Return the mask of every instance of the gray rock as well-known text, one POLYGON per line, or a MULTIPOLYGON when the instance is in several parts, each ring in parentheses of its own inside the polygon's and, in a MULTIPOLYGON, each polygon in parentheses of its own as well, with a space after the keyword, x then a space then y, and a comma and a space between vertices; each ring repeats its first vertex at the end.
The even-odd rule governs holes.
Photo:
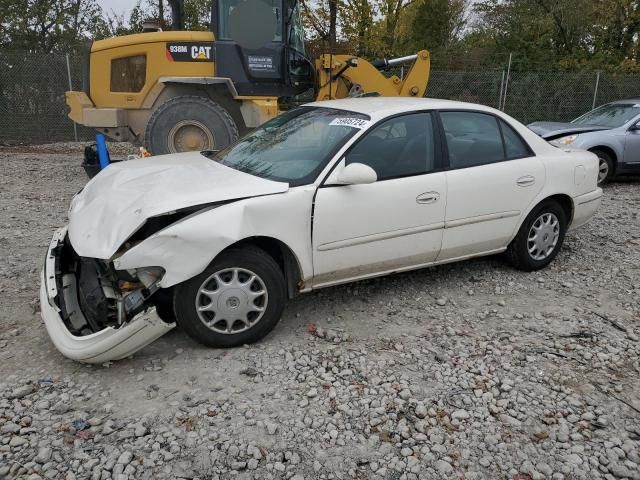
POLYGON ((132 461, 133 457, 133 453, 129 451, 124 451, 118 458, 117 462, 118 464, 127 465, 132 461))
POLYGON ((612 463, 607 466, 609 472, 618 478, 628 478, 634 480, 640 479, 640 473, 636 470, 632 470, 622 464, 618 463, 612 463))
POLYGON ((7 434, 7 433, 11 434, 20 432, 21 428, 20 426, 15 423, 11 422, 7 422, 6 424, 2 425, 2 427, 0 427, 0 433, 7 434))
POLYGON ((16 388, 12 390, 9 396, 10 399, 21 399, 28 395, 34 393, 36 389, 35 385, 31 384, 27 384, 16 388))
POLYGON ((451 416, 452 419, 459 420, 464 420, 470 418, 470 414, 465 410, 461 409, 454 411, 451 416))
POLYGON ((278 428, 278 425, 272 422, 265 422, 265 427, 269 435, 273 435, 277 432, 278 428))
POLYGON ((579 455, 575 454, 568 454, 563 457, 564 462, 567 463, 574 465, 582 465, 583 461, 581 457, 579 455))
POLYGON ((49 447, 39 447, 37 455, 34 459, 34 461, 40 464, 44 464, 48 462, 51 458, 53 453, 51 448, 49 447))
POLYGON ((435 462, 435 467, 441 474, 446 475, 450 474, 453 472, 453 468, 451 464, 446 461, 442 460, 439 460, 435 462))
POLYGON ((28 440, 22 437, 18 436, 13 436, 10 441, 9 444, 10 447, 17 447, 22 446, 29 443, 28 440))

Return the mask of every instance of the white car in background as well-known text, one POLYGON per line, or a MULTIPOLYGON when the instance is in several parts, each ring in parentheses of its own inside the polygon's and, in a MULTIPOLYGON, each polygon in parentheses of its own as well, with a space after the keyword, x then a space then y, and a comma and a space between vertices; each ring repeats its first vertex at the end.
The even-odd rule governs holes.
POLYGON ((193 339, 213 347, 230 347, 258 341, 274 328, 282 315, 286 300, 301 292, 382 275, 507 251, 515 266, 528 272, 545 267, 559 253, 566 231, 584 224, 596 212, 603 192, 597 187, 598 158, 590 152, 557 149, 508 116, 488 107, 450 101, 378 97, 313 103, 281 114, 222 152, 172 154, 110 165, 72 199, 68 226, 55 232, 46 257, 41 290, 42 317, 55 346, 67 357, 86 362, 101 362, 126 357, 179 324, 193 339))

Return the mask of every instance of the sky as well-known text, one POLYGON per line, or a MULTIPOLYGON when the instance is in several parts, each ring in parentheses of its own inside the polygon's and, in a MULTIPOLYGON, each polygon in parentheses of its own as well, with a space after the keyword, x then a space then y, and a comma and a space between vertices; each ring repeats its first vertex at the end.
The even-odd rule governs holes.
POLYGON ((112 10, 119 14, 124 13, 127 18, 130 11, 136 4, 138 0, 98 0, 99 5, 100 4, 104 11, 109 12, 112 10))

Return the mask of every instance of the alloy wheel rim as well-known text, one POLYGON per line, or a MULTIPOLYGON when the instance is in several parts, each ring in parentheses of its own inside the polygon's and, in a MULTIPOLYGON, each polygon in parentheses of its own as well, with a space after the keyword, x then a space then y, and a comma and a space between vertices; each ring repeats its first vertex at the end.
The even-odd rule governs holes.
POLYGON ((206 327, 218 333, 230 335, 244 332, 254 327, 263 317, 268 304, 268 293, 264 281, 256 274, 248 269, 238 268, 227 268, 218 271, 211 275, 203 282, 198 290, 195 301, 196 310, 199 318, 206 327))
POLYGON ((539 261, 546 259, 552 254, 556 247, 560 236, 560 222, 554 213, 543 213, 534 221, 530 229, 527 240, 527 249, 532 259, 539 261))
POLYGON ((609 166, 608 162, 604 159, 603 158, 599 158, 599 165, 598 182, 599 184, 603 182, 607 177, 609 172, 609 166))

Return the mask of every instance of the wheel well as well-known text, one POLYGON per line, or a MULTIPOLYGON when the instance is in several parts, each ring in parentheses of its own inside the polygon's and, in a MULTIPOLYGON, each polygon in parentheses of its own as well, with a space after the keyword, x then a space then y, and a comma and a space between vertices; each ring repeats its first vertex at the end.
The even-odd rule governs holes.
POLYGON ((564 211, 566 215, 567 221, 567 225, 570 225, 572 221, 574 208, 572 199, 568 195, 562 194, 558 194, 549 197, 542 201, 550 200, 554 200, 561 206, 564 211))
POLYGON ((244 245, 252 245, 261 249, 273 258, 280 267, 285 277, 285 281, 287 286, 287 294, 290 299, 293 298, 299 294, 301 278, 301 270, 298 261, 295 255, 287 245, 281 241, 271 237, 258 236, 247 238, 229 246, 224 250, 241 247, 244 245))
POLYGON ((588 150, 593 153, 602 152, 610 156, 613 161, 614 172, 617 167, 617 156, 614 150, 609 147, 603 146, 596 146, 598 147, 593 147, 588 150))

